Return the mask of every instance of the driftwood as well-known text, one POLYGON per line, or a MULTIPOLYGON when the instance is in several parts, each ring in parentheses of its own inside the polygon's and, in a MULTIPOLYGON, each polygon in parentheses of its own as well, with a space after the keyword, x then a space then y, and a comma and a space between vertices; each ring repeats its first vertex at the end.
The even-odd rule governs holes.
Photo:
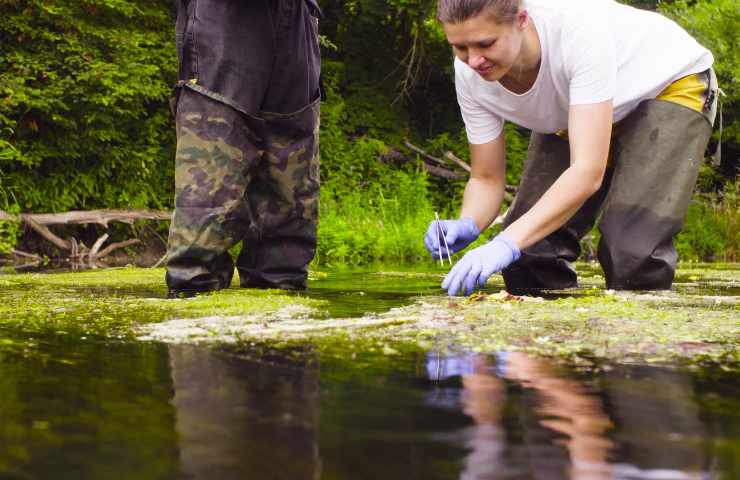
MULTIPOLYGON (((40 225, 81 224, 86 224, 95 223, 107 227, 109 222, 115 221, 132 224, 137 220, 169 220, 172 212, 164 211, 136 210, 112 210, 105 210, 74 211, 50 214, 20 214, 20 220, 25 221, 31 220, 40 225)), ((18 220, 18 218, 0 210, 0 220, 18 220)))
MULTIPOLYGON (((49 229, 47 225, 62 225, 97 224, 107 228, 109 223, 114 221, 132 224, 137 220, 170 220, 172 213, 167 211, 133 210, 106 210, 74 211, 51 214, 28 214, 12 215, 0 209, 0 221, 12 221, 25 223, 30 228, 61 250, 69 252, 69 259, 75 263, 87 262, 93 267, 96 261, 107 256, 116 250, 140 243, 137 238, 111 244, 106 247, 101 248, 110 235, 104 234, 98 238, 91 248, 73 238, 66 240, 56 235, 49 229)), ((12 253, 19 256, 30 256, 34 255, 14 250, 12 253)))

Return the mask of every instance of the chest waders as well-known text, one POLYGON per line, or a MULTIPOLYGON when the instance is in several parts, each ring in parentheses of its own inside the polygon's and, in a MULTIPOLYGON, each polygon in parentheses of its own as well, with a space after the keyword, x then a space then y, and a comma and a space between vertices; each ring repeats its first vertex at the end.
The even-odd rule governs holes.
MULTIPOLYGON (((571 264, 580 254, 580 241, 597 222, 601 235, 597 256, 604 271, 607 289, 670 289, 678 260, 673 238, 681 230, 716 115, 718 85, 712 69, 677 80, 655 99, 642 102, 635 110, 613 127, 608 166, 601 187, 564 226, 522 252, 521 259, 502 272, 508 291, 521 293, 541 289, 563 289, 577 286, 576 273, 571 264)), ((562 135, 532 133, 519 191, 504 223, 505 228, 529 210, 570 164, 569 142, 562 135)))
POLYGON ((293 289, 305 289, 308 265, 315 255, 318 213, 319 171, 318 139, 320 90, 320 56, 318 40, 319 9, 314 0, 178 0, 177 36, 179 79, 172 103, 176 121, 177 147, 175 162, 175 210, 169 234, 166 282, 172 293, 216 290, 229 287, 235 267, 228 249, 243 241, 236 263, 242 286, 293 289))

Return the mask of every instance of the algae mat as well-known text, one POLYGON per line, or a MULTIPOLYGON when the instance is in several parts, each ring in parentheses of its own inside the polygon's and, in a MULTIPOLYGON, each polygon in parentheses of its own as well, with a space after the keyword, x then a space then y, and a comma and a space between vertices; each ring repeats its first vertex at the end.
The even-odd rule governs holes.
POLYGON ((513 297, 504 293, 500 276, 495 276, 483 292, 472 297, 450 299, 438 288, 444 271, 359 272, 335 271, 313 272, 308 293, 298 294, 233 288, 197 298, 170 300, 164 299, 163 270, 129 268, 59 274, 0 274, 0 329, 13 333, 12 340, 0 340, 0 348, 33 352, 33 335, 47 334, 162 342, 225 344, 250 347, 309 345, 325 352, 345 355, 363 351, 378 351, 390 355, 408 349, 490 352, 518 350, 577 360, 597 358, 622 362, 710 361, 732 369, 738 368, 740 336, 740 265, 682 265, 673 290, 665 292, 613 292, 604 289, 603 280, 592 265, 580 264, 581 288, 567 291, 543 292, 542 297, 513 297), (360 305, 367 313, 357 316, 334 316, 332 306, 339 300, 360 305))

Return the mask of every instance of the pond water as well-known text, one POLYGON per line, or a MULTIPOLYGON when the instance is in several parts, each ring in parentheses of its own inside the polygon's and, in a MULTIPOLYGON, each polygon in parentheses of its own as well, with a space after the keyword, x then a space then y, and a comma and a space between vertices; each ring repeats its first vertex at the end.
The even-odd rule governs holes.
MULTIPOLYGON (((740 371, 718 364, 659 366, 601 361, 573 364, 513 351, 481 352, 420 350, 404 352, 317 350, 308 345, 287 351, 245 346, 212 347, 100 339, 48 333, 34 335, 32 355, 16 348, 0 355, 0 479, 379 479, 740 479, 740 371)), ((327 317, 346 317, 384 311, 410 302, 413 297, 438 293, 439 275, 420 274, 398 277, 368 272, 337 272, 312 282, 308 296, 329 301, 327 317)), ((737 282, 698 282, 689 275, 680 279, 677 290, 737 296, 737 282)), ((0 342, 20 344, 30 335, 8 327, 0 332, 0 342)), ((129 290, 128 295, 161 295, 160 290, 129 290)))

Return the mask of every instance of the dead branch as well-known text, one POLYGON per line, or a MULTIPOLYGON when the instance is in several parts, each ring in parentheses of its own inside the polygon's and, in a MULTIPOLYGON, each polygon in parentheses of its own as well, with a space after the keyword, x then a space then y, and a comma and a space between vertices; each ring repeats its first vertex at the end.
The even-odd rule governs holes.
POLYGON ((421 156, 423 160, 433 162, 441 166, 430 165, 429 163, 423 163, 425 169, 431 174, 435 176, 452 180, 458 180, 464 176, 461 174, 443 167, 450 165, 440 158, 432 156, 422 149, 414 145, 407 139, 404 140, 404 145, 411 150, 421 156))
POLYGON ((168 257, 168 253, 166 253, 150 268, 156 268, 163 264, 167 258, 168 257))
MULTIPOLYGON (((51 232, 47 225, 70 225, 95 223, 107 228, 109 223, 115 221, 132 224, 137 220, 170 220, 173 213, 166 211, 138 210, 123 210, 108 209, 104 210, 75 211, 47 214, 28 214, 12 215, 0 209, 0 221, 11 221, 23 223, 61 250, 69 252, 69 259, 74 263, 88 261, 93 265, 97 259, 105 257, 117 249, 127 247, 139 243, 139 239, 132 239, 112 244, 102 250, 100 250, 109 235, 105 234, 98 238, 90 249, 83 243, 72 237, 67 240, 63 239, 51 232)), ((12 251, 17 255, 24 256, 16 251, 12 251)), ((28 258, 40 258, 37 256, 28 258)))
POLYGON ((404 139, 404 145, 411 150, 420 155, 424 158, 428 160, 443 166, 447 166, 449 164, 441 159, 430 154, 421 148, 411 143, 408 139, 404 139))
POLYGON ((45 226, 39 223, 31 216, 21 215, 21 217, 26 224, 46 239, 53 243, 54 245, 63 250, 72 250, 73 246, 70 242, 64 240, 55 235, 45 226))
POLYGON ((435 176, 452 180, 457 180, 462 178, 463 176, 456 172, 443 168, 428 164, 429 163, 423 163, 424 168, 431 174, 435 176))
POLYGON ((445 158, 456 164, 468 172, 471 172, 471 167, 465 162, 450 151, 448 151, 444 153, 444 158, 445 158))
POLYGON ((107 228, 109 222, 115 221, 132 224, 137 220, 170 220, 172 213, 167 211, 133 210, 116 210, 109 209, 105 210, 75 211, 51 214, 22 214, 23 220, 31 218, 39 224, 44 225, 67 224, 83 224, 94 223, 99 224, 107 228))
POLYGON ((138 239, 130 239, 128 240, 111 244, 101 251, 97 256, 98 259, 105 257, 114 251, 118 249, 127 247, 142 242, 138 239))
POLYGON ((11 249, 11 253, 14 255, 35 260, 39 260, 42 258, 38 255, 29 253, 14 249, 11 249))
POLYGON ((404 97, 410 97, 411 92, 421 69, 423 56, 423 45, 421 36, 418 27, 414 34, 413 41, 410 49, 401 61, 399 65, 405 65, 405 71, 404 78, 399 82, 398 89, 399 93, 393 101, 392 104, 396 103, 404 97))
MULTIPOLYGON (((413 144, 408 139, 404 139, 404 144, 407 148, 420 155, 424 159, 448 167, 449 163, 438 157, 433 156, 421 148, 413 144)), ((433 175, 445 178, 454 179, 459 179, 464 176, 458 173, 446 169, 425 164, 425 168, 433 175)), ((448 150, 444 155, 445 159, 462 168, 470 174, 472 167, 448 150)), ((505 185, 504 199, 510 204, 513 202, 513 196, 517 191, 517 187, 509 185, 505 185)))
POLYGON ((79 259, 80 255, 79 249, 79 245, 77 241, 74 237, 71 237, 70 240, 71 245, 71 249, 70 258, 75 260, 79 259))
POLYGON ((170 220, 173 212, 165 211, 139 210, 124 210, 106 209, 104 210, 76 211, 72 211, 60 213, 42 214, 23 214, 16 216, 10 214, 0 209, 0 221, 32 221, 39 225, 82 224, 95 223, 107 227, 109 222, 113 221, 117 221, 130 224, 137 220, 170 220))
POLYGON ((99 251, 105 241, 109 238, 109 234, 104 234, 100 237, 99 237, 93 245, 88 255, 89 262, 93 264, 97 257, 99 251))

